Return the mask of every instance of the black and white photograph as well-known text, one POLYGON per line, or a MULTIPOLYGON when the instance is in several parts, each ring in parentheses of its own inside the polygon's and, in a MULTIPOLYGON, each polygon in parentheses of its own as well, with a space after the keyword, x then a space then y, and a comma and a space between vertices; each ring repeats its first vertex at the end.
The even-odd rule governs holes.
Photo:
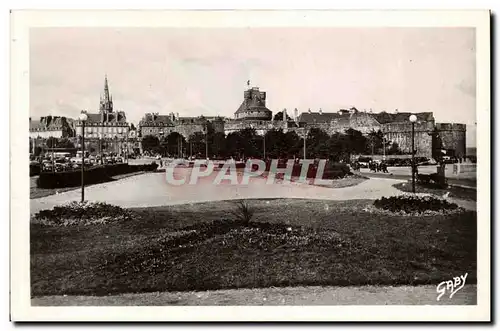
POLYGON ((331 320, 486 321, 490 319, 490 154, 489 11, 411 12, 204 11, 166 12, 12 12, 13 59, 11 63, 11 282, 13 318, 21 320, 132 320, 219 321, 254 320, 258 321, 331 320))

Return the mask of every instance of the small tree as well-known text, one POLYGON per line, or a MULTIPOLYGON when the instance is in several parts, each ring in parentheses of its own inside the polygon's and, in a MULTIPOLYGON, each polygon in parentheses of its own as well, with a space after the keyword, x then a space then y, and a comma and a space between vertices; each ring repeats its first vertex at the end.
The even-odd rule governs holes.
POLYGON ((143 138, 141 142, 141 143, 143 151, 152 152, 158 151, 159 146, 160 148, 160 143, 159 139, 156 136, 148 135, 144 137, 143 138))
POLYGON ((393 142, 387 151, 387 154, 392 155, 401 155, 402 153, 402 152, 399 147, 398 143, 394 142, 393 142))
POLYGON ((75 148, 75 147, 72 141, 71 141, 67 138, 62 138, 58 140, 56 144, 56 147, 61 148, 75 148))
POLYGON ((57 147, 58 139, 54 137, 50 136, 52 137, 47 138, 46 143, 47 148, 55 148, 57 147))
MULTIPOLYGON (((279 111, 281 112, 276 113, 273 118, 274 121, 282 121, 283 119, 283 111, 279 111)), ((292 119, 287 113, 286 116, 287 121, 291 121, 292 119)))

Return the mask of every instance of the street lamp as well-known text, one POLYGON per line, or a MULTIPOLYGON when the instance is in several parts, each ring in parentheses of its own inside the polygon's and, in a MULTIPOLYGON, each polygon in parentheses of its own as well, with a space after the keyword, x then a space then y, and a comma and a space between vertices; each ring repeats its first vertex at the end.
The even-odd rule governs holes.
POLYGON ((103 162, 102 157, 102 133, 100 132, 98 133, 99 143, 99 154, 100 158, 99 162, 102 166, 103 162))
POLYGON ((266 140, 267 130, 264 130, 263 133, 263 158, 265 161, 266 157, 266 140))
POLYGON ((206 159, 209 160, 208 151, 208 124, 209 123, 205 122, 205 151, 206 159))
POLYGON ((306 141, 308 133, 308 131, 305 126, 303 130, 304 131, 303 144, 303 158, 305 161, 306 157, 306 141))
POLYGON ((415 160, 415 122, 417 121, 417 117, 416 116, 412 114, 409 118, 409 119, 412 124, 412 192, 415 193, 415 169, 416 171, 415 160))
POLYGON ((85 122, 87 121, 88 117, 87 113, 83 111, 82 112, 79 116, 79 120, 81 121, 82 129, 82 146, 81 144, 82 152, 82 157, 81 176, 81 201, 83 204, 84 200, 84 177, 85 157, 85 122))

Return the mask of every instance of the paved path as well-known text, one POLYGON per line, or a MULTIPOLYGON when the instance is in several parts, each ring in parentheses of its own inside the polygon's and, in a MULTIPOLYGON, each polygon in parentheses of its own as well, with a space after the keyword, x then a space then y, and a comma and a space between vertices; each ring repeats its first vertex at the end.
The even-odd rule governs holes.
MULTIPOLYGON (((224 181, 220 184, 213 184, 218 172, 214 171, 212 175, 202 178, 195 184, 190 184, 175 186, 167 183, 165 173, 149 173, 128 178, 117 181, 93 185, 86 188, 85 193, 86 199, 93 201, 100 201, 118 205, 124 207, 141 207, 169 205, 220 200, 251 198, 302 198, 339 200, 354 199, 376 199, 383 195, 397 194, 401 192, 390 186, 399 181, 379 179, 368 180, 358 185, 340 189, 334 189, 298 183, 282 183, 266 184, 267 179, 262 177, 251 177, 249 184, 230 185, 229 181, 224 181)), ((31 213, 44 209, 51 208, 56 205, 74 200, 78 201, 81 195, 80 189, 41 198, 31 200, 31 213)), ((175 176, 188 176, 192 170, 188 168, 176 168, 175 176)), ((238 182, 241 183, 242 174, 238 174, 238 182)))
MULTIPOLYGON (((229 181, 223 181, 219 184, 213 184, 218 172, 214 171, 212 175, 200 179, 196 184, 175 186, 167 183, 165 173, 148 173, 126 178, 116 181, 93 185, 85 189, 86 200, 104 202, 125 207, 145 207, 237 199, 268 198, 297 198, 335 200, 364 199, 376 199, 380 197, 403 194, 392 186, 402 180, 374 178, 365 181, 355 186, 340 188, 329 188, 295 182, 267 184, 267 179, 262 177, 251 177, 249 184, 231 185, 229 181)), ((57 205, 79 200, 81 196, 81 190, 76 190, 30 200, 31 214, 35 213, 43 209, 50 209, 57 205)), ((190 174, 193 169, 177 167, 174 174, 175 178, 181 178, 190 174)), ((475 209, 475 201, 463 206, 466 208, 475 209)), ((242 174, 238 174, 238 183, 241 183, 242 174)))
POLYGON ((123 306, 132 305, 136 306, 147 305, 161 306, 174 305, 196 305, 200 306, 215 305, 475 305, 477 301, 477 285, 466 285, 451 298, 445 295, 437 301, 436 286, 402 286, 398 287, 388 286, 333 287, 299 287, 248 289, 225 290, 194 292, 163 292, 115 295, 102 297, 86 296, 51 296, 32 298, 32 305, 39 306, 65 306, 69 305, 86 306, 123 306))

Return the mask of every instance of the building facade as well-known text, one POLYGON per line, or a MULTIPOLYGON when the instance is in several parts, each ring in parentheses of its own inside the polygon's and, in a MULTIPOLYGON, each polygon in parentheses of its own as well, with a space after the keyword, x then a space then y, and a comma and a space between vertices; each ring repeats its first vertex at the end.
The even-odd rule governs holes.
POLYGON ((33 120, 30 116, 29 121, 30 138, 35 139, 46 139, 50 137, 59 138, 67 138, 74 137, 75 131, 73 125, 73 120, 65 117, 55 116, 46 116, 39 119, 41 120, 33 120))
POLYGON ((169 115, 161 115, 157 113, 146 113, 141 120, 139 124, 139 131, 142 138, 148 135, 156 136, 160 139, 166 137, 170 134, 175 132, 181 135, 188 141, 190 136, 191 136, 197 132, 203 132, 207 129, 222 133, 224 132, 224 119, 220 117, 207 117, 203 116, 193 117, 180 117, 179 114, 170 113, 169 115))
MULTIPOLYGON (((104 90, 100 98, 99 109, 99 113, 87 113, 88 118, 85 124, 85 138, 94 139, 100 138, 105 139, 123 139, 127 137, 129 128, 129 125, 126 119, 125 111, 114 111, 112 96, 109 90, 107 75, 104 82, 104 90)), ((77 119, 75 123, 77 135, 81 135, 82 125, 81 121, 77 119)))
MULTIPOLYGON (((131 153, 130 147, 130 128, 124 111, 115 111, 114 109, 112 96, 110 92, 107 76, 105 76, 104 85, 104 89, 100 96, 99 109, 99 113, 91 113, 87 112, 88 117, 85 123, 85 138, 90 146, 91 150, 100 150, 106 152, 113 152, 119 154, 131 153)), ((78 119, 75 120, 76 134, 79 138, 82 134, 82 122, 78 119)))
POLYGON ((272 121, 272 112, 265 107, 266 93, 261 91, 257 87, 245 91, 243 102, 235 113, 234 119, 227 119, 224 124, 224 130, 226 134, 247 128, 254 128, 260 135, 271 129, 282 129, 286 131, 295 131, 302 137, 306 128, 319 128, 330 134, 338 132, 344 132, 350 128, 360 131, 365 135, 373 131, 381 131, 386 142, 395 143, 403 153, 411 154, 412 144, 412 123, 408 120, 411 114, 417 115, 417 121, 414 125, 416 156, 436 157, 439 150, 445 149, 460 157, 466 156, 466 145, 465 136, 466 128, 465 124, 441 123, 436 123, 432 112, 409 113, 397 111, 393 113, 383 112, 376 113, 357 110, 354 106, 349 109, 341 109, 336 112, 325 112, 321 109, 317 112, 308 111, 300 113, 295 107, 293 114, 293 120, 287 120, 287 110, 283 109, 283 119, 272 121))

